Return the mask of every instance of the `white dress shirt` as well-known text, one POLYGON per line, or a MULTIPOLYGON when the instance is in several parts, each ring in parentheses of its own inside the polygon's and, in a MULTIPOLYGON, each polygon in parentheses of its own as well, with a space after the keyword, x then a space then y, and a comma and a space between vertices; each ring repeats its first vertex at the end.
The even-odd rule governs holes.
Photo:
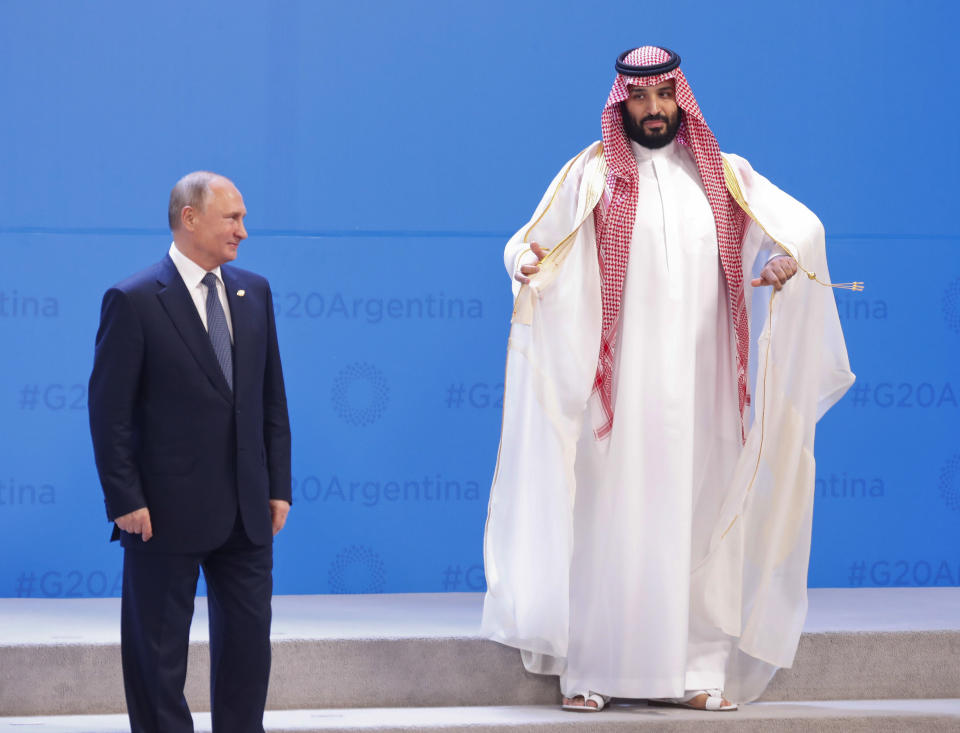
MULTIPOLYGON (((204 328, 208 330, 206 310, 207 287, 201 281, 208 272, 190 259, 179 250, 175 242, 170 245, 169 255, 184 282, 198 312, 204 328)), ((217 294, 224 312, 227 326, 233 343, 233 333, 231 312, 219 266, 211 271, 216 277, 217 294)))

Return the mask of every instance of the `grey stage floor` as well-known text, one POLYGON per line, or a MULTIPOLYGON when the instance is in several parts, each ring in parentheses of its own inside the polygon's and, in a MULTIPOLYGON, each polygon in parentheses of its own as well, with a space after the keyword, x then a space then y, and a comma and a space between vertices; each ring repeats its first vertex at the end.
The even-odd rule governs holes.
MULTIPOLYGON (((276 640, 313 639, 478 638, 482 593, 433 593, 427 594, 275 596, 272 637, 276 640)), ((856 589, 809 589, 809 610, 804 629, 805 633, 840 632, 960 630, 960 588, 860 588, 856 589)), ((0 599, 0 645, 57 644, 115 644, 119 642, 119 599, 0 599)), ((190 639, 200 642, 208 640, 205 598, 198 598, 190 639)))
MULTIPOLYGON (((653 733, 754 733, 949 733, 960 730, 960 700, 898 700, 868 701, 839 701, 779 703, 757 703, 732 713, 712 714, 696 711, 638 706, 616 706, 595 716, 564 712, 556 706, 501 706, 477 708, 450 707, 436 708, 388 708, 267 711, 263 720, 267 733, 411 733, 415 731, 435 731, 441 733, 552 733, 559 731, 586 733, 618 733, 637 730, 653 733)), ((36 718, 0 718, 0 731, 47 733, 127 733, 130 729, 125 715, 91 715, 36 718)), ((196 732, 203 733, 211 730, 210 714, 194 713, 196 732)))
MULTIPOLYGON (((478 631, 483 595, 475 593, 340 596, 279 596, 274 599, 274 664, 265 723, 268 733, 406 733, 423 730, 438 733, 614 733, 645 730, 678 733, 900 733, 907 731, 955 733, 960 730, 960 588, 875 588, 810 590, 809 611, 793 669, 780 670, 760 701, 732 714, 711 714, 622 703, 596 716, 561 712, 557 679, 524 672, 517 651, 482 639, 478 631)), ((52 733, 113 733, 127 730, 119 662, 119 599, 0 599, 0 731, 42 731, 52 733)), ((210 731, 206 603, 198 598, 186 692, 199 731, 210 731)))

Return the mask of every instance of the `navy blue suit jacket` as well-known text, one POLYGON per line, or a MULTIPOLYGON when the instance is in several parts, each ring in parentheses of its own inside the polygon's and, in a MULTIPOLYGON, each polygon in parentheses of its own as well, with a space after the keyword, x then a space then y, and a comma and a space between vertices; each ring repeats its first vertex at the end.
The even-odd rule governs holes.
POLYGON ((154 537, 144 544, 139 536, 117 531, 126 547, 159 552, 203 552, 219 546, 230 536, 239 510, 248 538, 257 545, 273 540, 269 499, 291 500, 290 432, 271 293, 267 280, 253 273, 225 265, 220 268, 230 307, 234 340, 234 392, 230 391, 198 312, 170 256, 114 286, 104 296, 89 391, 90 423, 95 456, 109 520, 145 506, 149 509, 154 537))

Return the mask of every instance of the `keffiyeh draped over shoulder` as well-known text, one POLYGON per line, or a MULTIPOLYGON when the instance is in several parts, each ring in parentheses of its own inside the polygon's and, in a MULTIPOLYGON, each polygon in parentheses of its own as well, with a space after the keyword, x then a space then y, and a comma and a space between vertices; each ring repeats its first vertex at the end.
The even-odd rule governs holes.
MULTIPOLYGON (((617 74, 602 113, 603 148, 608 167, 608 194, 597 208, 596 220, 602 296, 602 337, 595 381, 605 420, 596 430, 597 438, 603 438, 609 435, 614 420, 612 396, 614 355, 621 300, 637 206, 637 169, 635 159, 623 127, 620 106, 629 96, 628 86, 655 86, 673 78, 675 85, 675 98, 684 115, 677 136, 677 142, 692 149, 715 219, 722 267, 727 286, 731 317, 736 335, 738 383, 729 388, 738 390, 741 417, 748 402, 747 383, 749 336, 743 288, 741 249, 746 217, 730 196, 726 188, 719 145, 704 119, 683 73, 678 67, 650 76, 625 76, 622 72, 617 74)), ((644 46, 629 52, 623 59, 624 64, 636 67, 655 67, 671 60, 671 52, 654 46, 644 46)))

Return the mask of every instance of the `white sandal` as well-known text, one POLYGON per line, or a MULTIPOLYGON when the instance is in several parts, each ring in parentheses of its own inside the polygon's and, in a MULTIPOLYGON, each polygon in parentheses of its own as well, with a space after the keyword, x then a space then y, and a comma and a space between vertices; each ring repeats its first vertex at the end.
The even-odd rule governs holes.
POLYGON ((601 695, 597 693, 588 692, 590 693, 578 693, 564 698, 570 700, 574 700, 579 697, 583 697, 584 701, 583 705, 563 703, 561 707, 564 710, 579 712, 598 712, 604 709, 605 705, 609 702, 610 697, 601 695), (590 700, 597 704, 595 708, 587 704, 590 700))
POLYGON ((702 690, 690 691, 682 697, 676 698, 654 699, 649 700, 650 704, 675 706, 697 710, 702 710, 714 712, 720 712, 733 711, 738 709, 738 705, 734 703, 723 705, 724 700, 722 691, 718 689, 702 690), (691 699, 703 694, 708 696, 703 707, 690 704, 691 699))

